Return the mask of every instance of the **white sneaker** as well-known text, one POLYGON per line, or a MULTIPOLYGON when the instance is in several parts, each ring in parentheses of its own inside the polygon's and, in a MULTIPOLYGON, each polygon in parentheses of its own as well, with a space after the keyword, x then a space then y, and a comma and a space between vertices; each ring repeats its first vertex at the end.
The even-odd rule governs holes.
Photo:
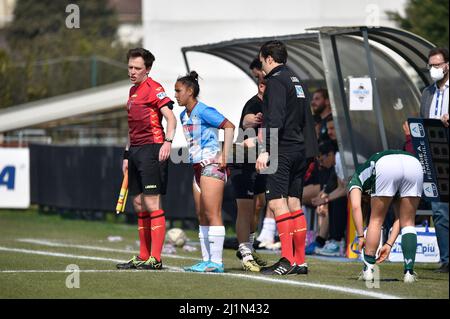
POLYGON ((263 240, 265 241, 260 241, 259 246, 258 244, 258 248, 268 248, 266 247, 270 246, 274 244, 274 241, 272 240, 263 240))
POLYGON ((359 275, 358 280, 373 281, 374 278, 373 271, 374 273, 374 269, 373 265, 370 265, 370 267, 367 267, 364 271, 363 269, 359 275))
POLYGON ((408 271, 404 274, 404 283, 412 283, 418 281, 417 276, 418 278, 417 273, 408 271))
POLYGON ((363 271, 360 274, 358 280, 372 281, 374 278, 374 274, 373 276, 374 271, 374 267, 375 265, 370 264, 364 260, 364 248, 361 252, 361 260, 363 261, 364 265, 363 271))

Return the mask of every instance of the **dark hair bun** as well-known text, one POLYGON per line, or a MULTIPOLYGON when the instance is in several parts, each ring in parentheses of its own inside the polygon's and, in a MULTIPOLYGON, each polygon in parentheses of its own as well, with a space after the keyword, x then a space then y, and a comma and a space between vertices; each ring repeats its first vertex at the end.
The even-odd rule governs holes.
POLYGON ((198 73, 195 71, 191 71, 189 74, 190 78, 191 77, 196 81, 198 81, 198 77, 199 77, 198 73))
POLYGON ((191 71, 190 73, 177 79, 177 82, 180 82, 188 87, 193 89, 193 96, 195 99, 198 95, 200 91, 198 80, 199 77, 196 71, 191 71))

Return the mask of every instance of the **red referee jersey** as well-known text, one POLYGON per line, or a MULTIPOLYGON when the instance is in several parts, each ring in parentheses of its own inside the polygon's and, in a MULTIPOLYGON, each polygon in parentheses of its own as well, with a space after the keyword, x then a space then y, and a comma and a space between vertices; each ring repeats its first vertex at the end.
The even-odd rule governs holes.
POLYGON ((148 77, 145 81, 136 86, 131 87, 127 104, 130 145, 159 144, 163 143, 165 138, 164 131, 162 124, 162 114, 159 109, 172 101, 168 98, 163 88, 159 83, 148 77))

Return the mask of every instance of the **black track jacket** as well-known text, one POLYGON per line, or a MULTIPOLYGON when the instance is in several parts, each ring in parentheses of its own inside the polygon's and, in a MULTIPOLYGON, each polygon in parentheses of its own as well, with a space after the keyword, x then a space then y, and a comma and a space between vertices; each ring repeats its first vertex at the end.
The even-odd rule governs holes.
POLYGON ((264 117, 264 127, 266 130, 266 150, 270 152, 269 148, 271 139, 276 139, 279 147, 279 152, 296 152, 305 149, 306 158, 311 158, 318 155, 318 146, 314 126, 314 122, 309 105, 309 98, 305 84, 301 82, 297 76, 285 65, 281 65, 274 68, 265 78, 267 81, 266 89, 264 95, 263 111, 264 117), (278 128, 278 138, 269 134, 269 128, 278 128))

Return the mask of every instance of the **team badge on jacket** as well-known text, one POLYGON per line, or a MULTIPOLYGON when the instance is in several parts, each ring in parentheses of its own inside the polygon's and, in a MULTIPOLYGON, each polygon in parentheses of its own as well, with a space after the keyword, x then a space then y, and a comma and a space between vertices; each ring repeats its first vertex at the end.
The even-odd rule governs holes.
POLYGON ((300 98, 305 98, 305 94, 303 89, 301 85, 295 85, 296 93, 297 97, 300 98))

